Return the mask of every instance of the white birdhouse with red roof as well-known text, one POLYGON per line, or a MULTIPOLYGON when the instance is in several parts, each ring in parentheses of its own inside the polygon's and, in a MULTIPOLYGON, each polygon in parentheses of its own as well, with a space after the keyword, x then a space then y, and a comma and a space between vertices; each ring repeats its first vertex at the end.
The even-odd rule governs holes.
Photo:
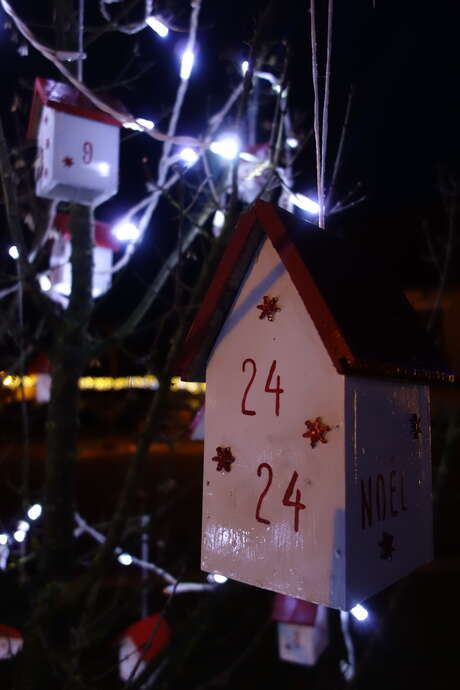
POLYGON ((375 263, 345 240, 312 225, 268 203, 258 200, 247 213, 243 214, 190 331, 182 364, 182 378, 206 382, 202 556, 202 569, 307 601, 347 610, 432 559, 431 467, 428 382, 453 379, 420 326, 410 304, 375 263))
POLYGON ((150 662, 163 651, 169 642, 171 634, 169 626, 159 613, 155 613, 150 616, 130 625, 119 638, 119 676, 124 681, 133 680, 139 676, 150 662))
POLYGON ((118 192, 118 183, 120 123, 111 116, 96 107, 76 89, 66 84, 37 77, 35 82, 34 93, 28 131, 28 138, 37 140, 37 155, 35 175, 37 196, 60 201, 72 201, 95 207, 118 192))
POLYGON ((314 666, 329 643, 329 633, 326 607, 284 595, 276 594, 274 600, 272 618, 277 622, 278 634, 278 649, 280 658, 284 661, 310 666, 314 666))
POLYGON ((16 655, 22 648, 23 644, 23 639, 21 633, 15 628, 2 624, 0 624, 0 659, 10 659, 16 655))
MULTIPOLYGON (((71 254, 71 244, 70 221, 68 214, 60 213, 55 216, 54 226, 57 231, 57 235, 53 242, 50 258, 50 268, 49 275, 52 291, 64 296, 70 296, 72 281, 72 272, 70 260, 71 254)), ((113 234, 109 225, 95 220, 94 227, 93 266, 94 266, 92 292, 93 297, 98 297, 105 293, 110 288, 112 279, 112 267, 113 253, 119 249, 119 244, 113 234)))

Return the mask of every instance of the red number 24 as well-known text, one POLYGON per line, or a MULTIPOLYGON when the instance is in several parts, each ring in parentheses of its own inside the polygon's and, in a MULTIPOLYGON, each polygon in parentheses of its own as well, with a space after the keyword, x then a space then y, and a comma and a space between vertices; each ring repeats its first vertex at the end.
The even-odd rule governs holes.
MULTIPOLYGON (((294 502, 291 499, 295 485, 298 479, 298 474, 295 470, 283 497, 282 502, 283 505, 294 508, 294 531, 299 532, 299 512, 307 507, 301 501, 301 491, 297 488, 294 502)), ((262 517, 260 513, 263 501, 271 486, 273 478, 273 471, 271 467, 268 463, 261 463, 257 469, 257 474, 260 478, 264 468, 268 473, 268 479, 266 484, 258 499, 255 516, 257 521, 266 524, 271 524, 271 521, 266 518, 262 517)))
MULTIPOLYGON (((264 391, 268 393, 275 393, 275 415, 279 417, 280 409, 280 397, 284 390, 280 385, 280 376, 276 374, 276 386, 272 387, 273 379, 277 364, 276 360, 273 360, 268 375, 265 385, 264 391)), ((253 416, 256 415, 256 411, 252 409, 247 409, 246 404, 248 394, 256 375, 257 369, 255 361, 250 358, 246 358, 242 364, 242 371, 245 372, 246 364, 250 365, 252 369, 252 373, 244 391, 241 406, 242 414, 253 416)))

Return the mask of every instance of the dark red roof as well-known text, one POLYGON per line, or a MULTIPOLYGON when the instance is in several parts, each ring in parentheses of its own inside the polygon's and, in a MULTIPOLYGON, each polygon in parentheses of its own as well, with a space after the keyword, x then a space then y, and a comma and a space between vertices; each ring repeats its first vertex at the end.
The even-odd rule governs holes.
POLYGON ((315 325, 337 371, 342 374, 357 373, 376 377, 395 378, 423 381, 453 381, 453 375, 419 322, 418 317, 402 292, 375 258, 365 254, 355 245, 331 232, 323 230, 269 203, 258 200, 241 218, 216 272, 187 337, 179 374, 186 380, 204 381, 208 357, 253 258, 266 235, 278 253, 315 325))
POLYGON ((274 598, 272 613, 272 618, 274 621, 309 626, 314 626, 316 620, 318 609, 318 605, 289 596, 277 593, 274 598))
POLYGON ((130 637, 135 646, 136 646, 144 661, 148 662, 160 653, 163 648, 169 643, 170 637, 170 630, 169 626, 159 613, 154 614, 131 625, 125 629, 121 637, 130 637))
MULTIPOLYGON (((94 120, 121 128, 121 123, 110 115, 94 106, 92 102, 77 89, 65 83, 45 79, 41 77, 36 77, 34 85, 34 91, 27 133, 27 139, 36 139, 41 109, 45 105, 57 110, 85 118, 94 120)), ((111 100, 108 104, 120 111, 127 113, 123 105, 117 101, 111 100)))
MULTIPOLYGON (((114 236, 110 225, 99 221, 94 221, 94 241, 96 246, 108 248, 117 251, 120 249, 120 245, 118 241, 114 236)), ((70 228, 70 216, 66 213, 59 213, 55 215, 54 224, 55 228, 66 238, 70 239, 71 235, 70 228)))
POLYGON ((22 637, 21 633, 16 629, 6 625, 2 624, 0 624, 0 638, 19 639, 23 638, 22 637))

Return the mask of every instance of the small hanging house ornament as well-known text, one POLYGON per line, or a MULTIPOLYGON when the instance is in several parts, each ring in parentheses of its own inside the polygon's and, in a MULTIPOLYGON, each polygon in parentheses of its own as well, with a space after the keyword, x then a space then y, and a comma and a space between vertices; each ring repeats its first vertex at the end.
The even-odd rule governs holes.
MULTIPOLYGON (((54 225, 57 235, 53 241, 50 258, 50 267, 49 276, 52 289, 51 298, 54 292, 66 297, 70 295, 72 282, 72 272, 70 260, 71 256, 71 244, 70 219, 68 214, 60 213, 55 216, 54 225)), ((109 225, 95 220, 94 225, 93 263, 93 278, 92 293, 93 297, 99 297, 110 289, 112 280, 112 267, 113 253, 119 249, 119 243, 113 235, 109 225)))
POLYGON ((0 624, 0 660, 10 659, 16 655, 23 647, 23 639, 20 631, 15 628, 2 624, 0 624))
POLYGON ((46 403, 50 401, 51 385, 51 364, 49 358, 43 353, 38 353, 33 359, 29 367, 29 373, 36 375, 36 381, 35 398, 38 403, 46 403))
MULTIPOLYGON (((117 193, 118 185, 120 123, 107 113, 97 108, 79 91, 70 85, 38 77, 35 81, 33 100, 28 129, 28 138, 37 140, 37 158, 35 166, 36 196, 62 201, 77 202, 95 207, 117 193)), ((116 103, 117 110, 123 109, 120 103, 116 103)))
POLYGON ((372 258, 346 240, 318 228, 260 199, 242 216, 189 332, 179 371, 184 380, 206 381, 202 569, 304 600, 347 610, 433 558, 428 383, 453 380, 406 299, 372 258), (276 328, 255 317, 265 298, 278 297, 282 309, 275 316, 276 328), (215 471, 216 447, 230 447, 235 461, 229 473, 215 471), (417 416, 417 424, 410 426, 410 415, 417 416))
POLYGON ((134 623, 124 630, 119 639, 119 674, 122 681, 135 680, 145 669, 147 664, 159 654, 167 645, 170 639, 170 630, 169 626, 159 613, 155 613, 150 616, 134 623))
POLYGON ((324 606, 318 605, 280 594, 276 594, 274 599, 272 617, 277 623, 279 656, 281 660, 302 665, 312 666, 316 664, 319 658, 329 643, 329 635, 327 615, 327 610, 324 606))

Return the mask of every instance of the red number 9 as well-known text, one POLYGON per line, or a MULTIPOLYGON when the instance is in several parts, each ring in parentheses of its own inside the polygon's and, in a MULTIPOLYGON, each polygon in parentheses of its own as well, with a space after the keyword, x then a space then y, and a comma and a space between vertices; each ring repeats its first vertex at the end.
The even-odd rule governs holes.
POLYGON ((85 141, 83 145, 83 161, 85 164, 89 164, 92 162, 93 156, 93 146, 91 142, 87 141, 85 141))

